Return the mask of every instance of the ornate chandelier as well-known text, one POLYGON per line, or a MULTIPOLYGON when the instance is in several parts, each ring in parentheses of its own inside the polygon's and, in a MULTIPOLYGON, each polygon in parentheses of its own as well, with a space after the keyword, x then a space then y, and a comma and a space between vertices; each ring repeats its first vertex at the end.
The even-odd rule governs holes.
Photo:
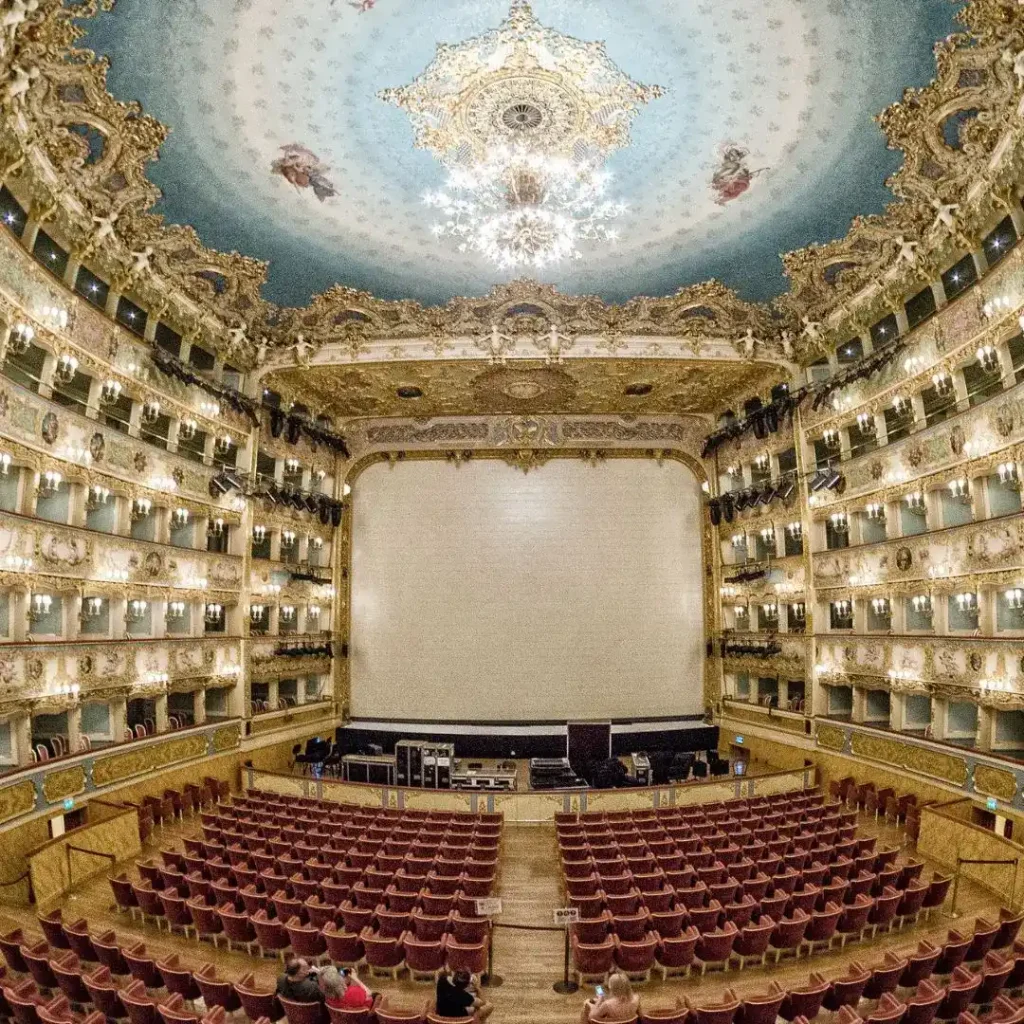
POLYGON ((624 204, 604 198, 609 175, 596 165, 543 155, 522 146, 497 148, 486 159, 468 166, 457 166, 451 169, 447 190, 425 195, 426 204, 441 211, 445 219, 433 225, 436 236, 455 238, 459 251, 477 251, 503 269, 540 268, 565 259, 580 258, 579 241, 615 241, 619 234, 607 225, 625 211, 624 204))
POLYGON ((514 0, 508 17, 499 28, 456 45, 439 44, 437 57, 409 86, 382 91, 381 98, 408 111, 418 147, 430 150, 450 172, 446 188, 423 197, 428 206, 440 211, 444 219, 434 225, 434 234, 455 240, 459 252, 477 252, 503 269, 538 268, 581 256, 580 243, 613 243, 619 234, 608 225, 625 211, 625 205, 605 197, 610 177, 603 168, 608 155, 629 143, 628 127, 642 105, 663 94, 662 88, 635 83, 608 58, 602 43, 586 43, 538 24, 526 0, 514 0))

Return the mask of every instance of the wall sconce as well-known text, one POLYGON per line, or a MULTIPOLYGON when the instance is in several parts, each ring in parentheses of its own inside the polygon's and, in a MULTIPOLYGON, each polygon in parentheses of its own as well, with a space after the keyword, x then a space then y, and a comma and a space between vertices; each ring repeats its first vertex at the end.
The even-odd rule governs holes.
POLYGON ((262 525, 257 525, 253 527, 252 535, 253 534, 253 542, 258 545, 262 545, 266 539, 266 527, 262 525))
POLYGON ((906 495, 904 499, 910 512, 921 515, 926 514, 926 508, 923 494, 919 492, 915 492, 910 494, 906 495))
POLYGON ((865 508, 865 514, 867 519, 875 521, 882 521, 886 519, 885 506, 880 503, 870 503, 865 508))
POLYGON ((34 328, 30 325, 25 323, 18 323, 13 327, 8 341, 7 350, 8 354, 21 355, 27 351, 34 338, 35 334, 34 328))
POLYGON ((910 400, 903 396, 897 396, 893 402, 893 409, 896 416, 902 418, 911 413, 912 407, 910 400))
POLYGON ((1020 490, 1020 482, 1018 470, 1016 463, 1007 462, 997 465, 997 472, 999 477, 1000 483, 1020 490))
POLYGON ((200 405, 200 413, 209 418, 215 418, 220 416, 221 412, 221 408, 218 402, 210 400, 203 400, 200 405))
MULTIPOLYGON (((995 296, 984 303, 982 309, 983 315, 987 318, 991 318, 1010 308, 1013 304, 1010 298, 1004 295, 995 296)), ((997 244, 1000 239, 995 239, 997 244)), ((996 244, 996 248, 1000 247, 996 244)))
POLYGON ((294 474, 300 471, 300 464, 299 460, 293 457, 285 459, 285 469, 287 473, 294 474))
POLYGON ((30 621, 35 622, 40 620, 50 613, 52 605, 52 596, 48 594, 33 594, 28 611, 28 617, 30 621))
POLYGON ((733 610, 736 617, 739 618, 743 618, 747 616, 748 612, 747 606, 743 605, 736 605, 733 610))
POLYGON ((187 526, 190 518, 190 514, 187 508, 181 507, 174 509, 172 516, 172 523, 175 528, 181 529, 187 526))
POLYGON ((976 353, 977 360, 983 371, 987 373, 993 373, 999 371, 999 361, 997 351, 991 346, 983 346, 978 349, 976 353))
POLYGON ((217 536, 222 536, 225 531, 225 521, 221 518, 217 518, 209 521, 207 530, 210 535, 217 536))
POLYGON ((194 439, 198 428, 198 425, 196 420, 190 418, 180 421, 178 434, 179 440, 190 441, 194 439))
POLYGON ((945 396, 953 392, 954 388, 954 382, 950 375, 943 373, 938 373, 932 376, 932 383, 937 394, 941 396, 945 396))
POLYGON ((766 527, 760 531, 760 536, 762 540, 766 545, 775 543, 775 533, 774 529, 770 527, 766 527))
POLYGON ((1024 592, 1019 588, 1013 588, 1006 591, 1004 595, 1007 607, 1016 610, 1024 607, 1024 592))
POLYGON ((103 598, 99 597, 88 597, 83 603, 83 617, 87 619, 93 619, 97 618, 101 615, 103 608, 103 598))
POLYGON ((322 550, 324 543, 322 538, 318 536, 314 536, 311 540, 311 544, 313 548, 318 551, 322 550))
POLYGON ((281 537, 281 542, 283 547, 290 547, 294 545, 296 540, 296 533, 291 530, 283 530, 281 537))
POLYGON ((838 450, 841 444, 839 432, 834 429, 828 429, 824 431, 822 439, 826 448, 830 450, 838 450))
POLYGON ((762 453, 754 458, 754 466, 758 471, 763 472, 769 467, 770 461, 769 455, 765 453, 762 453))
POLYGON ((68 354, 62 354, 58 359, 54 371, 54 378, 58 383, 65 384, 69 384, 74 378, 77 372, 79 364, 77 358, 68 354))
POLYGON ((871 436, 876 433, 877 427, 873 416, 867 413, 861 413, 857 415, 856 421, 859 432, 863 435, 871 436))
POLYGON ((229 435, 225 434, 218 437, 215 442, 215 448, 218 453, 222 454, 226 454, 232 450, 233 444, 233 438, 229 435))
POLYGON ((126 619, 131 623, 139 622, 144 618, 148 608, 148 601, 136 599, 128 602, 126 609, 126 619))
POLYGON ((212 625, 219 623, 222 618, 224 609, 222 604, 217 603, 207 603, 205 606, 205 622, 212 625))
POLYGON ((282 605, 280 608, 279 615, 280 619, 287 622, 293 620, 295 616, 295 607, 290 605, 282 605))
POLYGON ((912 605, 915 611, 919 613, 930 613, 932 610, 932 603, 930 595, 917 595, 912 598, 912 605))
POLYGON ((833 514, 828 518, 833 532, 841 535, 847 533, 849 528, 849 522, 846 513, 841 512, 833 514))
MULTIPOLYGON (((314 478, 318 483, 321 482, 325 479, 327 474, 325 470, 321 468, 316 470, 314 474, 314 478)), ((344 485, 347 487, 349 485, 344 485)))
POLYGON ((889 598, 873 598, 871 602, 874 613, 878 616, 888 616, 890 613, 890 605, 889 598))
POLYGON ((0 475, 7 476, 12 462, 12 456, 8 453, 0 453, 0 475))
POLYGON ((259 622, 262 618, 266 609, 265 605, 256 603, 258 604, 251 604, 249 609, 252 622, 259 622))
POLYGON ((319 619, 321 612, 320 606, 315 604, 310 604, 307 608, 307 617, 311 619, 319 619))
POLYGON ((185 602, 181 601, 172 601, 168 603, 166 615, 167 619, 174 620, 179 620, 184 618, 186 606, 185 602))
POLYGON ((147 498, 138 498, 133 501, 130 513, 130 517, 134 522, 145 518, 150 515, 152 508, 152 501, 147 498))
POLYGON ((109 379, 101 384, 99 399, 101 405, 113 405, 119 400, 122 390, 122 386, 117 380, 109 379))
POLYGON ((961 611, 971 611, 977 609, 977 598, 976 594, 968 592, 955 595, 955 599, 957 603, 958 607, 961 611))
POLYGON ((39 316, 48 321, 54 328, 65 329, 68 324, 68 314, 66 310, 58 306, 47 306, 40 307, 39 316))
POLYGON ((105 505, 110 496, 110 492, 107 488, 97 485, 91 485, 87 490, 85 503, 87 511, 94 511, 105 505))
POLYGON ((966 503, 970 502, 970 494, 969 481, 965 478, 959 478, 949 482, 948 487, 952 498, 962 503, 966 503))
POLYGON ((778 620, 778 606, 774 603, 766 603, 761 605, 764 618, 770 620, 778 620))
POLYGON ((141 419, 148 424, 153 424, 159 419, 161 408, 160 403, 154 399, 150 399, 145 402, 142 408, 141 419))
POLYGON ((40 475, 39 489, 39 494, 44 497, 51 497, 57 493, 62 482, 62 476, 59 472, 52 470, 47 470, 40 475))
POLYGON ((794 622, 803 623, 806 619, 806 610, 804 602, 796 602, 789 606, 790 617, 794 622))
POLYGON ((802 538, 802 522, 790 522, 785 528, 790 537, 794 539, 802 538))

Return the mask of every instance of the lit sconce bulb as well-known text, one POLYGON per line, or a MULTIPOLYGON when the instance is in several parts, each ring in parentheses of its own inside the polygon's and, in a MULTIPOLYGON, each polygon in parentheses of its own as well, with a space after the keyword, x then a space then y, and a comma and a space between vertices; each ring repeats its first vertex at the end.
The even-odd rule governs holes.
POLYGON ((924 509, 924 500, 923 495, 919 492, 915 492, 906 495, 904 499, 910 511, 920 511, 924 509))
POLYGON ((1004 596, 1007 606, 1012 609, 1019 609, 1024 607, 1024 592, 1019 588, 1013 588, 1006 591, 1004 596))
POLYGON ((325 470, 321 468, 316 470, 314 476, 318 483, 324 480, 327 474, 325 470))
POLYGON ((952 497, 961 499, 969 496, 969 482, 964 478, 959 478, 949 482, 948 487, 952 497))
POLYGON ((342 489, 343 497, 347 497, 351 494, 352 488, 349 483, 345 483, 342 489))
POLYGON ((194 439, 198 428, 197 420, 189 418, 181 421, 179 425, 179 431, 178 435, 180 440, 190 441, 194 439))
POLYGON ((282 546, 289 547, 294 545, 296 538, 295 532, 291 530, 283 530, 281 536, 282 546))
POLYGON ((761 538, 766 544, 774 541, 775 537, 774 530, 768 527, 761 530, 760 534, 761 538))
POLYGON ((250 605, 250 614, 252 621, 256 622, 263 618, 265 610, 265 605, 257 603, 250 605))
POLYGON ((280 608, 280 618, 285 621, 291 621, 295 615, 295 607, 290 605, 282 605, 280 608))
POLYGON ((180 619, 184 617, 186 605, 184 601, 172 601, 168 603, 167 612, 168 619, 180 619))
POLYGON ((865 508, 865 514, 869 520, 881 520, 885 518, 885 506, 879 503, 870 503, 865 508))
POLYGON ((997 471, 1001 484, 1009 484, 1019 482, 1018 469, 1016 463, 1008 463, 1002 463, 997 466, 997 471))
POLYGON ((0 475, 8 475, 10 467, 12 463, 12 456, 8 453, 0 453, 0 475))
POLYGON ((34 328, 30 325, 26 323, 18 323, 13 327, 8 343, 8 354, 20 355, 26 352, 34 338, 35 334, 34 328))
POLYGON ((257 525, 253 527, 253 539, 256 544, 263 544, 266 539, 266 527, 262 525, 257 525))
POLYGON ((308 606, 307 611, 308 617, 314 619, 318 619, 320 615, 321 611, 320 607, 316 604, 312 604, 308 606))
POLYGON ((773 603, 764 603, 761 605, 762 611, 766 618, 777 618, 778 612, 777 604, 773 603))
POLYGON ((929 612, 931 609, 931 597, 928 595, 917 595, 912 598, 912 604, 915 611, 920 612, 929 612))
POLYGON ((932 382, 936 392, 941 396, 947 395, 953 391, 953 380, 950 375, 942 373, 937 373, 932 378, 932 382))
POLYGON ((219 536, 223 535, 225 528, 225 521, 221 518, 217 518, 210 521, 208 525, 208 532, 215 536, 219 536))
POLYGON ((56 327, 63 329, 67 327, 68 321, 68 315, 66 310, 58 306, 51 306, 47 305, 40 308, 40 317, 46 320, 56 327))
POLYGON ((223 614, 223 606, 218 603, 207 603, 205 607, 205 618, 207 622, 212 624, 219 622, 223 614))
POLYGON ((976 595, 968 592, 955 595, 955 599, 960 610, 965 611, 973 610, 976 606, 977 602, 976 595))
POLYGON ((742 605, 735 605, 734 608, 734 614, 738 617, 745 617, 747 614, 747 607, 742 605))
POLYGON ((79 364, 77 358, 68 354, 62 354, 58 359, 54 372, 54 376, 57 381, 62 384, 69 384, 74 378, 77 372, 79 364))
POLYGON ((790 522, 786 527, 787 532, 791 537, 795 539, 802 536, 802 522, 790 522))
POLYGON ((52 470, 46 470, 41 474, 39 490, 44 495, 52 495, 57 492, 62 482, 62 476, 59 472, 52 470))
POLYGON ((233 446, 233 438, 229 435, 225 434, 218 437, 215 442, 215 446, 217 451, 222 454, 225 454, 231 450, 233 446))
POLYGON ((122 390, 122 385, 116 380, 112 379, 108 379, 101 385, 100 398, 101 404, 108 405, 114 404, 119 400, 122 390))
POLYGON ((138 498, 133 501, 132 510, 132 519, 139 520, 145 518, 152 512, 152 501, 147 498, 138 498))
POLYGON ((130 621, 137 622, 141 620, 145 615, 148 608, 148 602, 145 600, 135 599, 128 602, 126 614, 130 621))
POLYGON ((977 360, 982 369, 986 372, 991 373, 996 372, 999 368, 998 354, 993 346, 983 346, 978 349, 976 353, 977 360))
POLYGON ((839 512, 833 514, 829 517, 830 525, 835 533, 845 533, 848 529, 848 519, 846 513, 839 512))
POLYGON ((219 416, 221 412, 221 407, 217 401, 202 401, 200 408, 201 413, 209 418, 215 418, 219 416))
POLYGON ((311 539, 311 544, 314 549, 320 551, 323 547, 324 543, 322 537, 316 536, 311 539))
POLYGON ((746 539, 744 534, 734 534, 731 539, 732 547, 738 547, 745 546, 746 539))
POLYGON ((159 402, 154 399, 150 399, 145 402, 142 409, 142 420, 148 424, 153 424, 160 418, 161 406, 159 402))
POLYGON ((755 467, 760 471, 765 470, 769 464, 769 456, 764 453, 760 453, 754 460, 755 467))
POLYGON ((292 457, 285 460, 285 468, 287 473, 292 474, 297 473, 300 469, 300 464, 298 459, 292 457))
POLYGON ((861 434, 874 434, 876 430, 876 426, 874 417, 867 413, 858 413, 856 420, 858 428, 861 434))
POLYGON ((824 431, 823 436, 823 441, 827 449, 837 449, 840 445, 840 436, 837 430, 831 428, 824 431))
POLYGON ((103 599, 99 597, 91 597, 86 599, 84 609, 85 616, 88 618, 96 618, 102 613, 103 603, 103 599))
POLYGON ((183 528, 188 525, 190 514, 188 508, 180 507, 173 510, 173 521, 176 528, 183 528))
POLYGON ((872 608, 876 615, 886 615, 889 611, 889 600, 886 598, 872 598, 872 608))
POLYGON ((32 600, 32 609, 37 616, 42 616, 50 613, 52 605, 52 596, 48 594, 34 594, 32 600))
POLYGON ((904 396, 897 396, 893 402, 893 408, 896 415, 901 417, 910 412, 911 404, 909 400, 904 396))

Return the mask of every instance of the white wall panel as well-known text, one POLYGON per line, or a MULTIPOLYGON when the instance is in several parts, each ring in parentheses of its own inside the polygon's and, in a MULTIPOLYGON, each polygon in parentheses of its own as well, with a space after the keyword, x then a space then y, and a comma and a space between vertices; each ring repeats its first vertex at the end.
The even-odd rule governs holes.
POLYGON ((610 459, 593 465, 578 459, 555 459, 526 474, 500 460, 482 459, 457 465, 439 460, 371 464, 353 486, 352 625, 350 648, 353 716, 458 721, 531 721, 683 715, 701 713, 704 648, 699 483, 685 466, 672 460, 610 459))

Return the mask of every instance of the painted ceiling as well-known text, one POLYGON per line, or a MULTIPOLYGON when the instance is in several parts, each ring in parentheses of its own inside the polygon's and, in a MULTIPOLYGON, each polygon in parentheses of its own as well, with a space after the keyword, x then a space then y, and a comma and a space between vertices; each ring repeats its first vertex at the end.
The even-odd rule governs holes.
MULTIPOLYGON (((474 254, 459 254, 431 234, 432 217, 421 196, 444 183, 445 171, 429 152, 416 148, 407 114, 378 98, 380 90, 407 85, 431 63, 437 43, 456 43, 497 27, 508 12, 508 0, 303 0, 119 0, 113 11, 85 20, 85 45, 111 60, 108 86, 117 99, 135 100, 172 130, 148 176, 164 193, 158 210, 172 223, 192 224, 206 245, 270 261, 265 298, 284 305, 301 305, 337 281, 385 297, 440 303, 456 295, 482 295, 507 277, 474 254)), ((959 3, 948 0, 708 0, 679 4, 642 0, 533 0, 540 22, 584 41, 604 40, 610 59, 630 78, 667 90, 637 113, 627 145, 609 158, 613 194, 628 203, 619 243, 536 275, 567 293, 596 294, 611 302, 638 294, 661 295, 715 276, 747 300, 765 300, 786 290, 779 253, 844 236, 854 215, 880 212, 892 198, 884 183, 902 158, 888 149, 874 117, 911 87, 934 78, 933 44, 953 30, 959 3)))

